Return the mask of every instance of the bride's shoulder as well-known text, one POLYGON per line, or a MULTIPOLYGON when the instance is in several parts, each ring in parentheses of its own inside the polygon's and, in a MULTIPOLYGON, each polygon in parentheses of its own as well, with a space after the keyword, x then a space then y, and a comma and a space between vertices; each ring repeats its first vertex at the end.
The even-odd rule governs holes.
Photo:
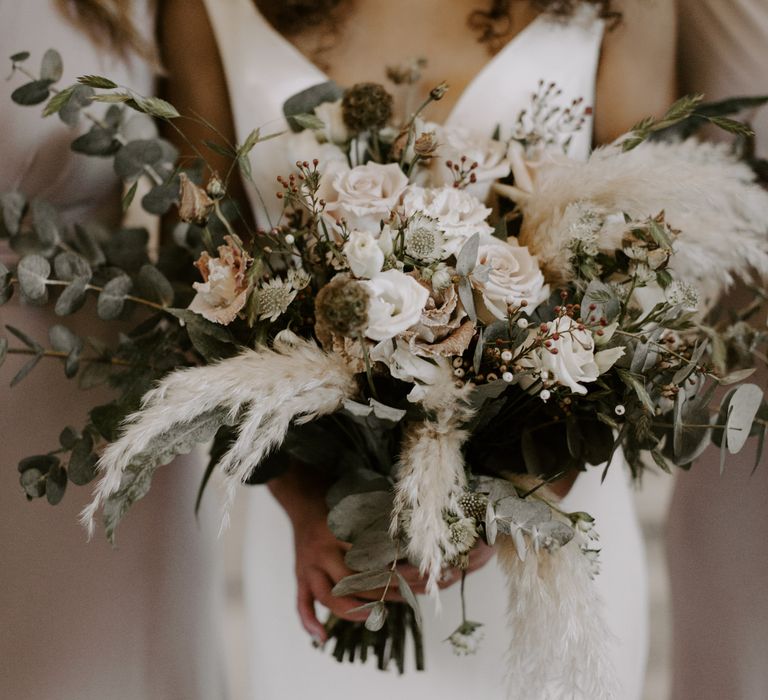
POLYGON ((672 0, 612 0, 611 9, 619 13, 616 20, 608 23, 603 43, 597 86, 596 137, 598 142, 605 143, 622 134, 642 117, 662 114, 676 96, 675 65, 677 25, 676 16, 676 3, 672 0))

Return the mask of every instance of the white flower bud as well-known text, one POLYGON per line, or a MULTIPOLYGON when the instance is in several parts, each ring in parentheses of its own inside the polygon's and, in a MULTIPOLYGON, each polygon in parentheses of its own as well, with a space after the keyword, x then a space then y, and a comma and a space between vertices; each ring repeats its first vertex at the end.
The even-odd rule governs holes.
POLYGON ((514 380, 514 375, 510 372, 508 371, 503 373, 502 378, 505 382, 510 383, 514 380))
POLYGON ((522 329, 527 329, 529 325, 529 321, 528 320, 524 318, 520 318, 517 322, 517 326, 522 329))
POLYGON ((545 389, 541 391, 539 395, 541 399, 545 402, 547 402, 551 397, 551 393, 549 390, 545 389))
POLYGON ((512 352, 508 350, 504 350, 501 354, 501 358, 503 362, 507 363, 511 361, 513 357, 512 352))
POLYGON ((287 234, 284 238, 286 244, 289 245, 293 245, 295 241, 295 237, 291 234, 287 234))

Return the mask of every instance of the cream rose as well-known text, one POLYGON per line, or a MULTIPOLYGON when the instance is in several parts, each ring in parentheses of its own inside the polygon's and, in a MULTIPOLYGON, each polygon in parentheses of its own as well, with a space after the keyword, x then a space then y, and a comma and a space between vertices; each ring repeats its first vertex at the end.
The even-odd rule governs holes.
POLYGON ((320 143, 312 130, 306 129, 298 133, 285 134, 286 162, 286 170, 294 169, 297 161, 311 161, 316 158, 319 160, 319 169, 322 174, 332 168, 346 168, 347 161, 345 153, 337 146, 331 143, 320 143))
POLYGON ((218 247, 218 257, 212 258, 205 251, 195 264, 203 278, 203 282, 193 282, 193 287, 197 292, 188 308, 210 321, 224 325, 231 323, 246 303, 249 289, 246 273, 251 260, 234 242, 230 237, 225 236, 226 245, 218 247))
POLYGON ((526 247, 519 245, 516 239, 510 238, 508 242, 497 240, 479 246, 477 266, 472 278, 473 286, 481 292, 485 307, 495 317, 502 320, 507 318, 509 305, 519 305, 522 300, 527 300, 526 312, 532 313, 539 304, 548 299, 550 293, 535 256, 530 253, 526 247))
POLYGON ((378 341, 395 337, 418 323, 425 305, 429 297, 429 292, 413 278, 394 268, 380 273, 372 279, 361 282, 366 288, 370 295, 368 314, 368 326, 364 334, 369 338, 378 341))
POLYGON ((318 194, 326 201, 326 213, 337 221, 344 218, 351 227, 378 231, 381 220, 389 217, 391 211, 398 205, 401 196, 408 184, 408 180, 397 164, 382 165, 377 163, 370 163, 350 169, 334 162, 322 177, 318 194))
POLYGON ((436 220, 444 234, 444 242, 443 247, 447 255, 457 255, 466 241, 475 233, 491 235, 493 228, 485 221, 491 212, 490 208, 484 206, 476 197, 465 191, 453 187, 427 188, 411 186, 406 191, 403 197, 404 214, 408 217, 421 213, 436 220))
MULTIPOLYGON (((625 352, 625 347, 617 347, 595 352, 595 344, 593 334, 587 329, 579 329, 579 324, 566 315, 546 324, 549 347, 539 347, 532 351, 521 363, 525 368, 533 370, 533 375, 522 376, 520 382, 524 389, 540 378, 570 388, 574 394, 587 394, 587 388, 582 384, 596 381, 598 377, 609 369, 625 352)), ((538 336, 538 330, 531 332, 526 343, 529 347, 533 346, 538 336)))
POLYGON ((394 345, 390 340, 381 342, 372 349, 371 358, 375 361, 380 361, 388 365, 392 376, 406 382, 411 382, 416 385, 408 395, 409 401, 415 402, 421 400, 425 394, 425 387, 433 385, 444 380, 449 367, 449 359, 441 357, 437 357, 431 360, 426 360, 413 354, 407 342, 399 338, 394 345))
POLYGON ((349 133, 343 119, 342 108, 342 99, 332 102, 324 102, 314 108, 315 115, 323 121, 324 127, 320 132, 328 143, 343 144, 349 140, 349 133))
POLYGON ((354 230, 350 234, 349 238, 343 249, 344 254, 354 275, 360 278, 371 278, 381 271, 385 260, 385 253, 378 241, 370 232, 354 230))

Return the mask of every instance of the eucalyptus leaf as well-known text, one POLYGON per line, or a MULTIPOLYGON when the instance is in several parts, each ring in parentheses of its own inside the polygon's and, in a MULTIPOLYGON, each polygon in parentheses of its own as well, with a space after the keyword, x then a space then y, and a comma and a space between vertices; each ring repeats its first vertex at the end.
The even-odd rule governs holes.
POLYGON ((332 533, 341 541, 350 542, 378 520, 387 519, 391 514, 393 507, 393 495, 391 491, 376 491, 354 494, 344 497, 328 514, 328 526, 332 533))
POLYGON ((148 261, 147 247, 149 238, 148 232, 142 228, 123 228, 109 238, 104 245, 104 252, 110 264, 125 271, 136 272, 148 261))
POLYGON ((91 267, 86 258, 76 253, 67 251, 59 254, 54 260, 54 270, 57 278, 64 281, 72 281, 78 278, 85 277, 90 280, 92 273, 91 267))
POLYGON ((160 145, 157 139, 140 139, 125 144, 117 153, 114 160, 114 169, 117 175, 127 182, 131 182, 139 177, 144 171, 145 167, 153 167, 162 161, 163 153, 160 145))
POLYGON ((18 385, 35 367, 42 358, 44 356, 40 353, 35 355, 28 361, 21 368, 12 379, 10 383, 11 388, 18 385))
POLYGON ((61 352, 70 353, 74 351, 80 351, 84 348, 84 343, 82 339, 70 330, 64 326, 59 324, 55 324, 49 328, 49 340, 54 350, 61 352))
POLYGON ((382 629, 386 621, 387 615, 387 609, 386 604, 382 602, 378 602, 372 609, 364 625, 367 630, 373 632, 377 632, 382 629))
POLYGON ((79 486, 85 485, 89 483, 95 478, 97 471, 96 467, 97 461, 97 457, 93 450, 93 439, 87 431, 83 436, 76 440, 71 452, 68 468, 68 474, 70 481, 79 486))
POLYGON ((10 98, 16 103, 23 106, 31 106, 39 104, 47 100, 50 94, 50 89, 51 81, 47 80, 35 80, 21 86, 13 91, 10 98))
POLYGON ((722 386, 728 386, 741 383, 753 375, 758 370, 755 368, 745 368, 747 369, 737 370, 716 380, 722 386))
POLYGON ((56 505, 62 500, 66 490, 67 482, 67 471, 59 464, 51 467, 47 475, 46 481, 45 492, 46 497, 50 505, 56 505))
POLYGON ((754 384, 744 384, 739 386, 730 398, 729 407, 729 413, 726 425, 726 440, 728 451, 732 454, 738 453, 745 444, 763 400, 764 392, 760 387, 754 384))
POLYGON ((407 604, 412 608, 416 622, 416 623, 420 629, 422 626, 422 617, 418 600, 416 596, 408 583, 396 568, 395 573, 399 592, 407 604))
POLYGON ((479 248, 479 233, 475 233, 466 241, 459 252, 457 257, 456 268, 457 274, 463 277, 468 277, 474 269, 477 263, 479 248))
POLYGON ((51 267, 48 261, 40 255, 34 254, 24 256, 19 262, 17 268, 17 275, 20 287, 26 297, 33 301, 45 298, 47 291, 46 283, 51 272, 51 267))
POLYGON ((92 156, 109 156, 117 152, 120 147, 120 143, 115 139, 115 131, 112 129, 106 129, 98 125, 94 125, 89 131, 75 139, 72 143, 70 147, 72 151, 92 156))
POLYGON ((41 63, 40 74, 40 78, 54 83, 61 79, 63 72, 63 63, 60 53, 54 49, 48 49, 44 54, 41 63))
POLYGON ((581 302, 582 313, 586 315, 584 320, 589 320, 594 316, 596 321, 603 317, 610 323, 618 317, 621 309, 621 305, 614 291, 610 286, 599 280, 592 280, 587 287, 581 302), (592 305, 596 306, 594 310, 589 309, 592 305))
POLYGON ((477 322, 477 315, 474 300, 473 292, 471 284, 467 277, 462 277, 459 282, 458 287, 459 298, 468 316, 473 322, 477 322))
POLYGON ((43 347, 22 331, 16 327, 6 324, 7 330, 20 340, 23 344, 37 352, 43 352, 43 347))
POLYGON ((164 306, 168 306, 173 302, 174 296, 173 288, 168 280, 159 269, 152 265, 147 264, 141 267, 137 280, 137 286, 139 295, 145 298, 158 303, 164 306))
POLYGON ((97 313, 100 319, 105 320, 113 320, 119 317, 123 310, 126 297, 130 292, 133 286, 131 279, 127 275, 123 274, 112 279, 105 284, 97 300, 97 313))
POLYGON ((20 63, 28 59, 31 55, 29 51, 23 51, 21 52, 17 52, 10 56, 10 60, 15 63, 20 63))
POLYGON ((85 390, 104 384, 109 381, 112 371, 112 365, 108 362, 93 361, 86 364, 78 378, 78 385, 80 389, 85 390))
POLYGON ((8 340, 4 337, 0 337, 0 366, 2 366, 7 356, 8 348, 8 340))
POLYGON ((14 191, 10 191, 0 194, 0 206, 2 209, 2 221, 5 232, 9 235, 13 236, 18 235, 22 218, 26 205, 26 197, 20 192, 14 191))
POLYGON ((380 569, 382 570, 367 571, 350 575, 342 579, 336 584, 332 590, 333 595, 339 597, 343 597, 354 594, 379 589, 387 585, 392 575, 391 571, 387 569, 380 569))
POLYGON ((379 528, 371 527, 355 538, 352 548, 346 553, 344 560, 348 567, 356 571, 365 571, 384 567, 392 563, 398 555, 398 545, 391 537, 388 531, 389 516, 379 523, 379 528))
POLYGON ((290 97, 283 105, 283 112, 292 131, 296 132, 302 130, 301 126, 293 120, 293 115, 313 113, 315 107, 325 102, 333 102, 343 98, 344 90, 333 81, 328 81, 310 87, 290 97))
POLYGON ((31 206, 32 219, 35 233, 40 242, 46 246, 52 248, 56 246, 61 240, 60 231, 60 223, 57 211, 54 207, 44 200, 37 199, 32 201, 31 206))
POLYGON ((187 309, 168 308, 167 311, 177 317, 185 327, 192 343, 196 350, 209 362, 225 357, 229 357, 236 353, 237 349, 234 338, 226 328, 205 319, 201 316, 187 309))
POLYGON ((127 189, 121 201, 121 207, 124 214, 128 210, 134 199, 138 188, 138 179, 127 189))
POLYGON ((177 204, 179 197, 179 185, 178 181, 175 177, 171 182, 155 186, 146 194, 142 198, 141 202, 143 209, 149 213, 157 216, 161 216, 167 213, 176 202, 177 204))
POLYGON ((30 500, 41 497, 45 495, 46 481, 45 474, 36 468, 31 468, 24 471, 20 476, 20 483, 28 499, 30 500))
POLYGON ((30 469, 37 469, 42 475, 48 472, 52 466, 59 464, 59 459, 55 455, 47 454, 42 455, 34 455, 24 458, 18 462, 17 469, 21 474, 30 469))
POLYGON ((81 437, 77 430, 71 426, 67 426, 60 432, 59 439, 60 445, 65 449, 72 450, 76 443, 81 437))

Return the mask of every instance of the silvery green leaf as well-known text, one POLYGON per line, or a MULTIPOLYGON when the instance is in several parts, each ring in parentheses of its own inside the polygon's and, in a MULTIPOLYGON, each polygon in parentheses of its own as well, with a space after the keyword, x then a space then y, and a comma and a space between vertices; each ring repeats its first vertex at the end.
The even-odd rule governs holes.
POLYGON ((85 390, 101 385, 107 382, 112 372, 111 365, 107 362, 91 362, 86 364, 83 370, 78 377, 78 385, 80 389, 85 390))
POLYGON ((84 345, 83 340, 69 329, 62 325, 56 324, 49 329, 49 340, 53 349, 59 352, 71 353, 76 350, 81 351, 84 345))
POLYGON ((655 408, 652 400, 649 395, 642 378, 624 370, 617 368, 617 372, 624 383, 634 391, 647 410, 653 415, 655 408))
POLYGON ((35 254, 25 256, 19 261, 17 269, 17 275, 21 289, 26 296, 33 301, 43 299, 47 293, 47 288, 46 283, 51 272, 51 267, 48 261, 44 257, 35 254))
POLYGON ((387 615, 387 606, 382 602, 378 602, 372 609, 368 617, 365 622, 365 628, 372 632, 376 632, 382 629, 386 621, 387 615))
POLYGON ((750 434, 753 422, 760 408, 764 394, 763 390, 755 384, 743 384, 737 388, 730 399, 728 419, 726 425, 726 440, 728 451, 732 454, 736 454, 741 450, 750 434))
POLYGON ((728 386, 740 383, 752 376, 758 369, 753 367, 754 368, 749 368, 735 371, 721 378, 717 379, 717 382, 722 386, 728 386))
POLYGON ((484 329, 480 328, 477 342, 473 356, 473 369, 476 374, 479 373, 483 355, 484 343, 484 329))
POLYGON ((332 590, 332 594, 338 597, 342 597, 357 593, 379 589, 387 585, 392 575, 391 571, 387 569, 367 571, 350 575, 342 579, 336 584, 332 590))
POLYGON ((0 261, 0 305, 1 305, 8 301, 11 297, 13 292, 12 275, 9 269, 0 261))
POLYGON ((553 520, 536 525, 532 534, 535 547, 542 547, 549 550, 557 549, 569 543, 575 535, 574 529, 569 525, 559 520, 553 520))
POLYGON ((489 502, 495 503, 505 498, 512 497, 519 497, 517 489, 511 482, 505 479, 495 478, 491 478, 486 482, 490 484, 488 494, 489 502))
POLYGON ((541 501, 533 499, 525 499, 511 496, 502 499, 494 504, 497 519, 504 519, 518 527, 528 529, 535 525, 539 525, 552 519, 552 513, 549 507, 541 501))
POLYGON ((498 239, 502 241, 506 242, 508 238, 508 228, 506 219, 504 217, 500 217, 496 224, 494 228, 493 236, 498 239))
POLYGON ((638 342, 633 351, 630 367, 630 371, 637 373, 643 373, 657 362, 659 355, 656 344, 665 330, 661 328, 656 328, 649 334, 647 343, 638 342))
MULTIPOLYGON (((711 441, 712 429, 703 426, 710 424, 712 419, 706 405, 687 396, 680 404, 680 411, 678 415, 678 400, 675 404, 675 421, 673 447, 676 464, 681 466, 693 463, 705 450, 711 441)), ((683 393, 682 388, 678 394, 683 393)))
POLYGON ((328 526, 332 533, 339 539, 346 542, 352 542, 355 536, 360 534, 378 520, 390 518, 393 507, 393 494, 389 491, 376 491, 354 494, 344 497, 328 514, 328 526))
POLYGON ((300 125, 293 120, 293 115, 312 113, 315 107, 324 102, 333 102, 343 97, 344 90, 331 80, 310 87, 294 95, 285 101, 283 108, 283 112, 292 131, 302 131, 300 125))
POLYGON ((498 535, 498 524, 492 507, 489 501, 489 503, 486 514, 485 527, 486 539, 490 547, 494 545, 498 535))
POLYGON ((412 608, 417 625, 420 629, 422 626, 422 618, 418 600, 407 581, 404 578, 396 568, 395 573, 398 585, 398 589, 405 602, 412 608))
POLYGON ((67 471, 59 464, 51 467, 47 475, 46 481, 45 494, 50 505, 57 505, 63 498, 67 484, 67 471))
POLYGON ((584 319, 587 320, 594 316, 596 320, 602 317, 606 318, 609 323, 617 318, 621 309, 621 305, 612 288, 599 280, 592 280, 589 284, 585 292, 581 302, 581 307, 584 313, 590 314, 584 319), (594 311, 589 311, 589 307, 594 304, 596 308, 594 311))
POLYGON ((113 320, 119 317, 122 313, 126 297, 131 291, 133 284, 129 276, 122 273, 105 284, 98 298, 97 305, 97 313, 100 319, 105 320, 113 320))
POLYGON ((466 241, 459 252, 457 257, 456 268, 457 274, 463 277, 468 277, 476 267, 478 255, 480 238, 479 233, 475 233, 466 241))
POLYGON ((376 400, 371 398, 369 402, 372 408, 374 416, 382 420, 388 421, 395 424, 401 421, 406 415, 407 411, 403 409, 399 409, 388 406, 376 400))
POLYGON ((765 426, 761 426, 758 436, 758 445, 757 445, 755 462, 752 473, 756 470, 761 463, 766 439, 766 434, 768 430, 765 426))
POLYGON ((46 107, 45 112, 50 114, 57 111, 61 121, 70 126, 76 126, 79 119, 81 110, 91 104, 94 96, 94 92, 92 88, 81 85, 72 86, 70 94, 57 110, 58 103, 57 99, 64 93, 60 93, 52 98, 46 107))
POLYGON ((389 516, 379 523, 380 528, 372 527, 355 538, 352 548, 346 553, 344 560, 348 567, 356 571, 365 571, 384 567, 392 563, 398 555, 398 546, 388 533, 389 516))
POLYGON ((473 322, 477 322, 477 315, 475 307, 472 287, 468 277, 462 277, 459 282, 458 289, 460 300, 468 316, 473 322))
POLYGON ((320 130, 325 129, 325 124, 322 119, 321 119, 314 114, 304 113, 306 114, 296 114, 291 117, 292 121, 303 129, 320 130))
POLYGON ((2 209, 2 221, 5 233, 8 235, 14 236, 18 234, 22 218, 26 204, 26 198, 22 193, 14 191, 0 193, 0 206, 2 209))
POLYGON ((23 51, 21 52, 17 52, 10 56, 10 60, 14 63, 20 63, 26 60, 30 57, 30 51, 23 51))
POLYGON ((34 368, 43 356, 42 353, 34 355, 29 361, 27 361, 11 380, 10 386, 13 387, 20 383, 34 368))
POLYGON ((51 82, 47 80, 35 80, 21 86, 13 91, 10 98, 17 104, 25 106, 30 106, 39 104, 45 101, 50 96, 50 86, 51 82))
POLYGON ((26 457, 19 461, 17 467, 18 471, 22 473, 30 469, 36 469, 42 474, 47 473, 52 466, 58 464, 59 460, 56 455, 48 454, 42 455, 34 455, 26 457))
POLYGON ((138 181, 137 179, 125 193, 122 198, 121 203, 121 207, 124 214, 127 211, 133 201, 138 188, 138 181))
POLYGON ((54 83, 61 79, 63 72, 63 63, 60 53, 54 49, 48 49, 44 54, 42 59, 40 71, 40 78, 54 83))
POLYGON ((117 153, 114 160, 114 169, 117 175, 127 182, 131 182, 136 179, 143 173, 146 166, 154 166, 162 160, 163 152, 157 139, 149 140, 136 140, 125 144, 117 153))
POLYGON ((109 89, 114 89, 118 87, 116 83, 108 78, 96 75, 85 75, 77 78, 77 82, 85 86, 88 86, 92 88, 109 89))
POLYGON ((152 265, 147 264, 141 267, 137 280, 137 285, 139 292, 143 297, 156 302, 164 306, 168 306, 173 303, 174 295, 173 288, 168 280, 159 269, 152 265))
POLYGON ((661 469, 668 474, 672 474, 672 470, 670 469, 669 465, 663 455, 657 450, 651 450, 650 452, 653 459, 657 466, 661 469))
POLYGON ((71 144, 70 149, 75 152, 93 156, 108 156, 113 154, 120 148, 120 144, 115 138, 115 132, 111 129, 106 129, 95 124, 89 131, 75 139, 71 144))
POLYGON ((36 468, 31 468, 24 471, 20 477, 20 483, 28 499, 31 500, 45 495, 45 475, 36 468))
POLYGON ((32 201, 31 206, 31 211, 35 234, 41 243, 47 247, 54 248, 60 241, 60 235, 59 231, 60 225, 58 214, 55 208, 45 201, 37 199, 32 201))
MULTIPOLYGON (((144 210, 153 215, 160 216, 165 215, 179 199, 179 189, 178 180, 174 178, 170 182, 155 186, 142 197, 141 203, 144 210)), ((124 202, 125 209, 131 202, 124 202)), ((138 180, 131 189, 135 188, 138 182, 138 180)))
POLYGON ((354 470, 346 471, 343 476, 330 487, 326 493, 326 503, 331 510, 346 497, 350 495, 371 492, 387 491, 392 487, 391 481, 374 470, 365 468, 355 468, 354 470))
POLYGON ((209 321, 201 316, 187 309, 169 309, 167 311, 177 317, 185 327, 192 343, 196 350, 209 362, 226 357, 232 356, 237 350, 236 341, 230 332, 224 327, 209 321))
POLYGON ((499 397, 510 385, 502 379, 499 379, 489 383, 478 385, 474 388, 469 396, 469 400, 473 408, 479 409, 488 401, 499 397))
POLYGON ((673 415, 673 449, 676 457, 680 454, 681 448, 683 429, 683 421, 682 417, 683 407, 686 401, 686 393, 684 387, 680 387, 675 399, 673 415))
POLYGON ((68 468, 69 479, 75 484, 81 486, 90 483, 95 477, 97 472, 96 468, 97 458, 93 451, 93 439, 87 431, 82 437, 77 440, 72 448, 68 468))
POLYGON ((62 447, 68 450, 73 449, 76 443, 81 437, 77 430, 70 426, 66 426, 61 432, 59 436, 59 442, 62 447))
POLYGON ((36 352, 43 352, 43 347, 19 329, 13 326, 6 324, 6 329, 15 336, 25 345, 36 352))
POLYGON ((103 251, 110 265, 119 268, 124 271, 138 271, 140 267, 148 262, 148 256, 147 252, 149 236, 147 230, 143 228, 124 228, 113 234, 109 239, 104 242, 103 251))
POLYGON ((8 345, 8 340, 4 337, 0 337, 0 365, 1 367, 7 357, 8 345))
POLYGON ((707 342, 701 342, 696 347, 688 364, 684 367, 677 371, 673 377, 672 382, 676 384, 682 384, 695 372, 697 367, 704 355, 708 347, 707 342))
POLYGON ((91 267, 87 260, 82 256, 76 253, 67 251, 59 254, 54 260, 54 270, 57 278, 64 281, 71 281, 84 276, 90 280, 92 273, 91 267))

